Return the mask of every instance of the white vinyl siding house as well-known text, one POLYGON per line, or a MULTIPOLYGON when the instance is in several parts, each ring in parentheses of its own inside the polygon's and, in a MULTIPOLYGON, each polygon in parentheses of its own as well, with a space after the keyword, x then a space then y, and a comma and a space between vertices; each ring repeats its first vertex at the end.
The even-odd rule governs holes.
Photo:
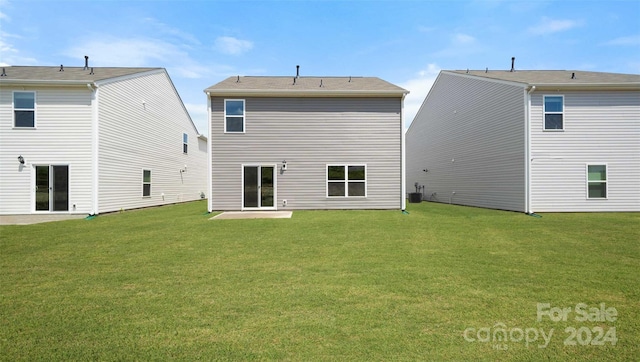
POLYGON ((5 76, 0 79, 0 214, 22 214, 52 212, 91 214, 200 199, 202 193, 206 193, 207 173, 206 138, 198 134, 166 71, 160 68, 99 68, 65 67, 63 71, 55 67, 5 67, 5 76), (15 117, 17 111, 29 110, 24 107, 16 107, 15 93, 34 95, 34 127, 15 127, 15 117), (149 196, 143 197, 143 169, 153 170, 153 182, 149 196), (188 140, 194 143, 188 156, 182 152, 184 145, 183 133, 188 135, 188 140))
POLYGON ((428 101, 423 104, 406 135, 407 149, 407 189, 412 191, 415 182, 425 186, 424 196, 427 200, 511 210, 525 210, 525 177, 524 120, 525 106, 523 101, 524 93, 521 87, 504 82, 487 82, 468 76, 460 76, 442 72, 428 95, 428 101))
POLYGON ((640 211, 640 91, 640 76, 608 73, 551 71, 442 71, 437 79, 406 134, 407 152, 407 189, 415 183, 425 186, 424 200, 527 212, 640 211))
POLYGON ((402 209, 404 201, 402 175, 402 107, 405 90, 376 78, 339 78, 323 78, 323 89, 317 90, 322 78, 298 77, 294 86, 290 77, 239 77, 239 84, 234 76, 208 89, 210 112, 211 191, 210 210, 291 209, 402 209), (344 180, 331 179, 330 166, 342 166, 344 170, 344 180), (243 117, 231 122, 242 125, 242 129, 233 126, 237 132, 228 132, 228 117, 243 117), (346 193, 340 196, 331 193, 341 181, 346 193), (230 102, 237 111, 229 113, 230 102), (273 84, 283 87, 274 89, 273 84), (262 86, 270 83, 271 88, 262 86), (344 87, 354 87, 345 91, 344 87))
POLYGON ((623 91, 617 90, 606 91, 602 90, 561 91, 565 103, 564 128, 563 132, 550 132, 543 130, 541 116, 543 109, 543 92, 531 94, 531 209, 537 211, 640 211, 640 78, 636 90, 623 91), (606 165, 606 198, 590 198, 586 182, 588 175, 588 165, 606 165))

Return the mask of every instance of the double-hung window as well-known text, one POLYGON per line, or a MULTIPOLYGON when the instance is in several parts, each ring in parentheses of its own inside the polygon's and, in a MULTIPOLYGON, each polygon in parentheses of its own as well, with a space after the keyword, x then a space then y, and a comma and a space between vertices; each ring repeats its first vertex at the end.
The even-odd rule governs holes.
POLYGON ((226 133, 245 133, 245 100, 231 99, 226 99, 224 105, 225 128, 224 131, 226 133))
POLYGON ((143 191, 142 196, 145 197, 150 197, 151 195, 151 170, 143 170, 143 183, 142 181, 143 191))
POLYGON ((600 199, 607 198, 607 165, 587 165, 587 190, 589 199, 600 199))
POLYGON ((327 165, 327 197, 366 197, 367 184, 366 177, 366 165, 327 165))
POLYGON ((17 91, 13 93, 14 121, 14 128, 35 128, 35 92, 19 92, 17 91))
POLYGON ((564 121, 563 117, 564 109, 564 97, 560 95, 561 96, 544 96, 544 130, 564 130, 564 121))
POLYGON ((183 133, 183 153, 186 154, 188 153, 188 135, 187 133, 183 133))

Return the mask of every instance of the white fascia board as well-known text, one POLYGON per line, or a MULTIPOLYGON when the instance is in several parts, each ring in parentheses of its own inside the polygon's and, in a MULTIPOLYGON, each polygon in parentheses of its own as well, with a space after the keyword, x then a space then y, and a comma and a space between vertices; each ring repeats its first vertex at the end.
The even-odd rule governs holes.
POLYGON ((57 87, 64 86, 86 86, 87 83, 94 83, 94 80, 24 80, 17 79, 13 80, 0 80, 0 86, 10 85, 13 86, 22 86, 26 85, 33 86, 53 86, 57 87))
POLYGON ((382 97, 389 98, 391 97, 398 98, 402 97, 408 93, 407 91, 368 91, 364 90, 356 91, 338 91, 316 90, 251 90, 221 89, 219 90, 210 90, 206 91, 210 96, 217 97, 319 97, 382 97))
POLYGON ((640 91, 640 83, 584 83, 580 84, 570 83, 532 83, 531 86, 535 86, 537 91, 562 90, 617 90, 636 91, 640 91))

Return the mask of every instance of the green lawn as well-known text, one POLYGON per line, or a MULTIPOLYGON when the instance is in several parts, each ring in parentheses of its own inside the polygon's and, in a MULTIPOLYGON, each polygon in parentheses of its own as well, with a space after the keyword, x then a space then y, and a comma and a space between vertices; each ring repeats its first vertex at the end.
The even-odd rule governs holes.
POLYGON ((23 360, 343 360, 639 360, 640 354, 640 217, 639 213, 545 214, 538 218, 516 213, 431 203, 409 204, 409 215, 396 211, 295 211, 292 219, 208 220, 205 201, 100 216, 92 220, 75 220, 24 226, 0 226, 0 360, 23 360), (561 308, 570 308, 566 321, 553 322, 546 314, 537 320, 538 303, 555 318, 561 308), (601 304, 617 317, 607 319, 599 312, 601 304), (583 309, 593 321, 581 320, 583 309), (501 327, 508 335, 499 341, 501 327), (542 332, 549 337, 546 347, 542 332))

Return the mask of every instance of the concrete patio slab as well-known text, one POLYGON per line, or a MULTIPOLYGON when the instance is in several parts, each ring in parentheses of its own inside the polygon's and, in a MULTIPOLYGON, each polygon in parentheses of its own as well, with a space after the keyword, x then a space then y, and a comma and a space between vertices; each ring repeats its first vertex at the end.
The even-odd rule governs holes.
POLYGON ((68 220, 75 219, 82 219, 88 216, 85 214, 64 214, 60 215, 54 214, 23 214, 21 215, 0 215, 0 225, 26 225, 49 222, 68 220))
POLYGON ((213 217, 209 220, 218 219, 247 219, 270 218, 292 218, 292 211, 256 211, 246 212, 240 211, 242 212, 224 212, 213 217))

